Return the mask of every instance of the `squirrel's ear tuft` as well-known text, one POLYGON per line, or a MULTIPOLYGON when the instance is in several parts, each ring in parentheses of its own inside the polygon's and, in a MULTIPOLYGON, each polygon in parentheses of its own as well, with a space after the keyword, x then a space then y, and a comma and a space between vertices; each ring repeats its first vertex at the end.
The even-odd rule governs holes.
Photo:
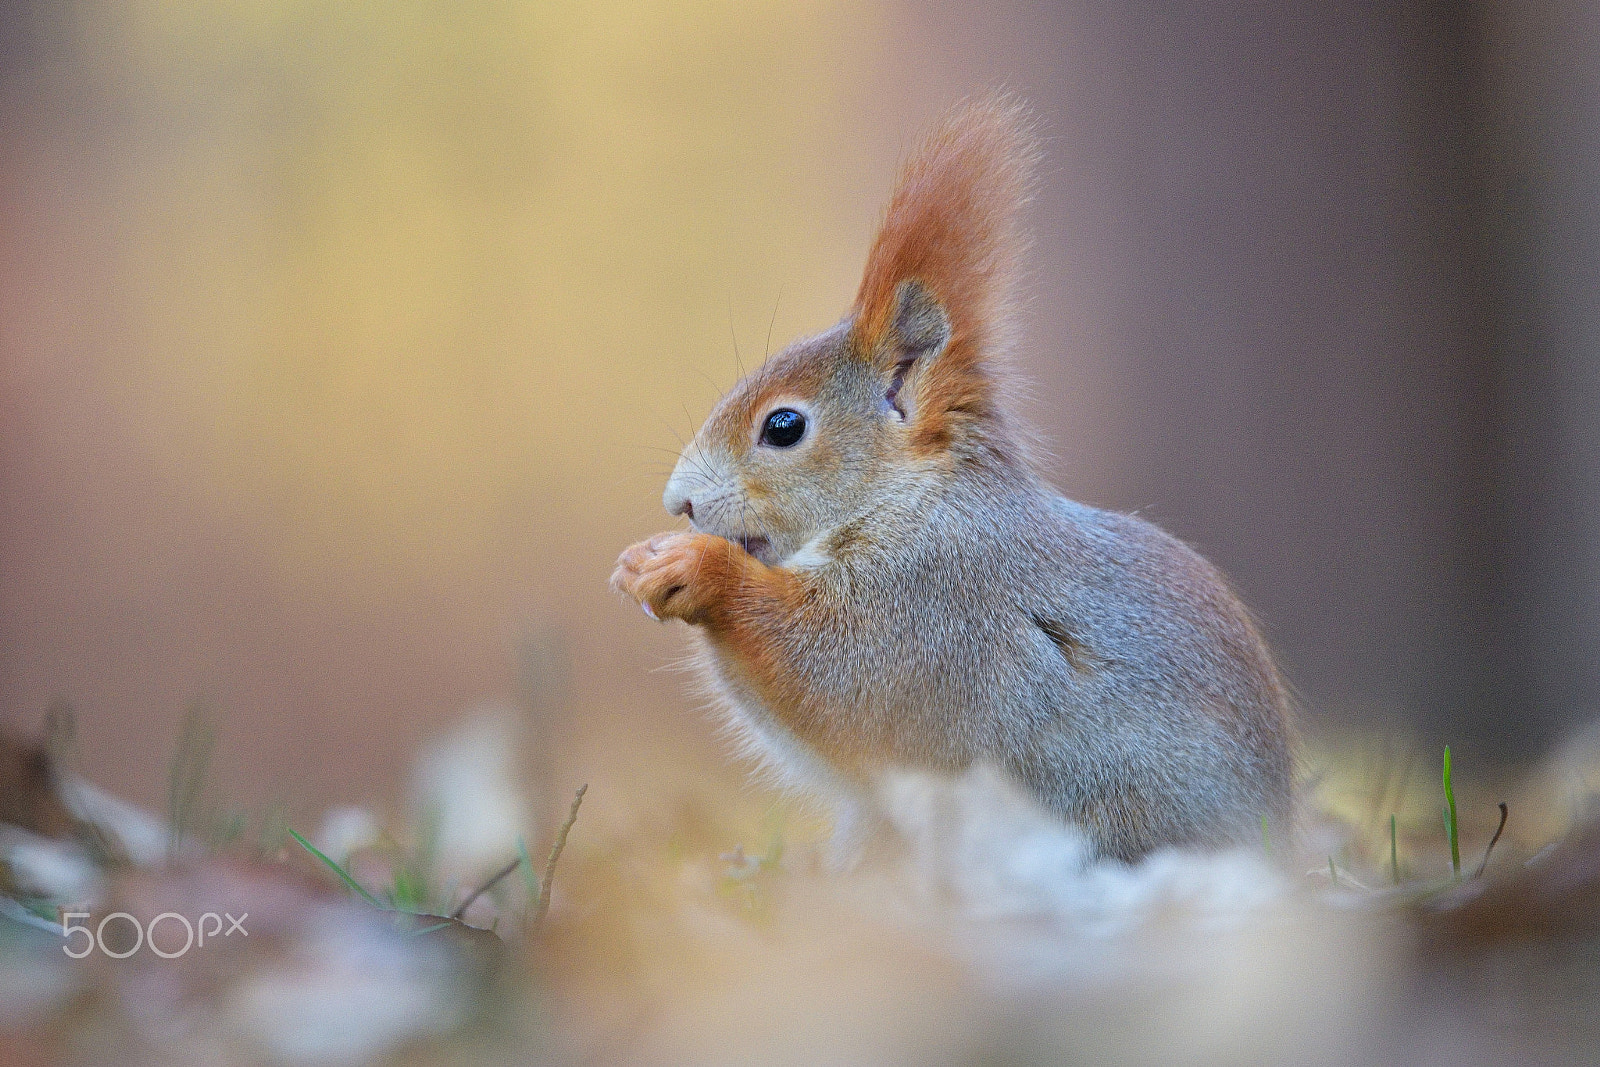
POLYGON ((992 95, 958 104, 932 131, 902 167, 894 193, 874 241, 854 310, 858 342, 871 351, 882 347, 902 310, 902 283, 915 282, 937 301, 949 325, 949 344, 983 348, 1001 326, 1021 250, 1016 215, 1030 194, 1038 152, 1025 108, 1010 96, 992 95))
MULTIPOLYGON (((857 349, 880 365, 898 392, 902 375, 918 396, 906 397, 932 417, 940 408, 979 417, 993 402, 988 360, 1005 341, 1007 313, 1023 244, 1016 217, 1030 195, 1038 152, 1025 108, 1011 96, 991 95, 959 104, 935 128, 902 167, 894 193, 874 241, 853 312, 857 349)), ((955 428, 945 419, 935 419, 938 439, 947 445, 955 428)))

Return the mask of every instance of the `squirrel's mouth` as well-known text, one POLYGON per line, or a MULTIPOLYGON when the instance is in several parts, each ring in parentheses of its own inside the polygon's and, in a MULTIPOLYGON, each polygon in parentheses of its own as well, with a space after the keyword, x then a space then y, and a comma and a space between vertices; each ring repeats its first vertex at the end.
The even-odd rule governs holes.
POLYGON ((767 537, 757 536, 739 538, 737 543, 749 554, 764 563, 769 565, 773 563, 771 546, 767 537))

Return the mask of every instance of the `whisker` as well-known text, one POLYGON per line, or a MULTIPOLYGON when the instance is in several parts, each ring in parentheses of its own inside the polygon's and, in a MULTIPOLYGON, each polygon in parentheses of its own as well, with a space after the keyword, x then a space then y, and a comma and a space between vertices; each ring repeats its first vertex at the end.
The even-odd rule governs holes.
POLYGON ((767 332, 764 356, 764 366, 766 361, 770 356, 770 348, 772 335, 778 309, 781 304, 782 288, 781 283, 780 286, 772 315, 769 321, 769 328, 767 332))
POLYGON ((718 386, 713 378, 702 368, 696 366, 695 371, 709 384, 719 400, 725 391, 722 387, 718 386))
MULTIPOLYGON (((683 437, 671 424, 665 417, 658 412, 652 411, 652 414, 667 428, 674 438, 679 441, 682 448, 687 448, 687 443, 683 437)), ((685 404, 685 410, 687 414, 686 404, 685 404)))
POLYGON ((705 466, 702 461, 704 457, 691 453, 685 453, 680 459, 680 463, 686 463, 690 471, 696 475, 701 481, 710 486, 715 486, 719 481, 705 466))
MULTIPOLYGON (((708 482, 714 483, 717 479, 708 471, 697 454, 687 449, 677 451, 659 446, 648 445, 640 443, 633 446, 654 451, 658 451, 674 457, 677 462, 687 463, 690 469, 708 482)), ((673 468, 664 472, 670 474, 672 469, 676 469, 676 462, 673 468)))
POLYGON ((728 305, 730 336, 732 339, 735 357, 741 380, 745 376, 745 372, 740 355, 734 324, 733 315, 732 300, 730 294, 728 305))

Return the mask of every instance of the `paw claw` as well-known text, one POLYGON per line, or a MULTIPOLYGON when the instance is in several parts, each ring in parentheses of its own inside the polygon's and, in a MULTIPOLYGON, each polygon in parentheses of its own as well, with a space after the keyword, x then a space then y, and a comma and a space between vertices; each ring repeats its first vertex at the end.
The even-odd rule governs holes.
POLYGON ((619 557, 612 579, 613 588, 639 602, 642 610, 650 619, 661 622, 674 618, 700 621, 708 594, 705 580, 709 574, 703 566, 706 547, 713 539, 701 534, 669 533, 658 535, 629 547, 619 557))

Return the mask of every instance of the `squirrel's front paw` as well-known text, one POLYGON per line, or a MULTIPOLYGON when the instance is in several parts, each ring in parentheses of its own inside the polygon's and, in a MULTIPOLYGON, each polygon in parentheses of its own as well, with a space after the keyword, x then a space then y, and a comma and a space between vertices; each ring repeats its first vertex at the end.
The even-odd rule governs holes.
POLYGON ((632 545, 621 554, 610 580, 612 588, 637 600, 646 613, 657 619, 680 618, 692 622, 702 621, 711 597, 712 568, 707 568, 707 554, 722 550, 732 550, 736 547, 721 538, 699 533, 664 533, 632 545))

